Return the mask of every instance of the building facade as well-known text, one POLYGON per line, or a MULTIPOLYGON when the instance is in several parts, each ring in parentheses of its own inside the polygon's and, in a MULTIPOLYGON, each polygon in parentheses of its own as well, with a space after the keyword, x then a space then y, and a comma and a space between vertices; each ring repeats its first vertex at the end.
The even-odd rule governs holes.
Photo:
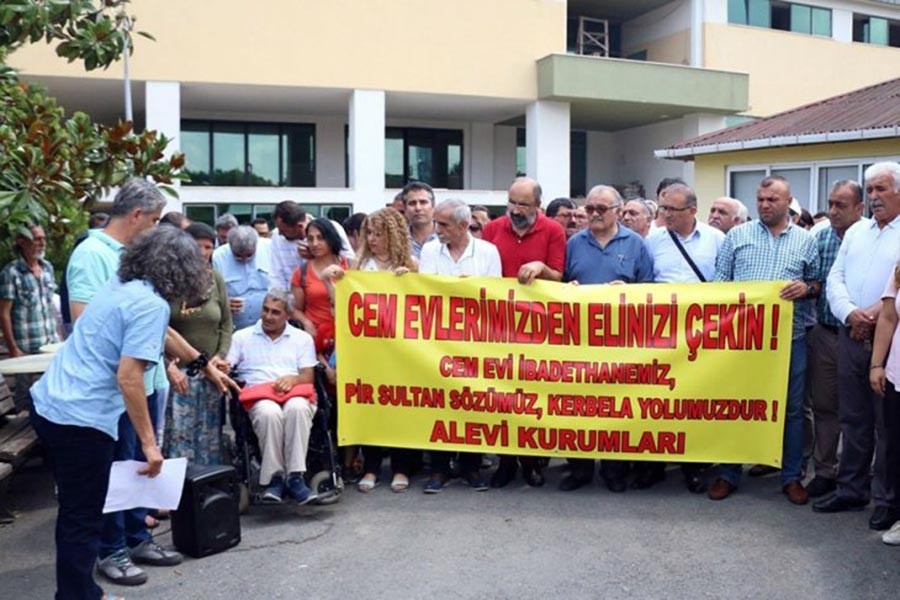
MULTIPOLYGON (((129 11, 137 16, 137 28, 152 33, 156 42, 137 37, 130 67, 136 126, 159 130, 173 139, 172 149, 186 152, 191 182, 180 187, 180 200, 171 206, 206 222, 228 210, 243 220, 267 215, 278 200, 293 199, 332 219, 382 207, 409 178, 429 181, 442 197, 457 196, 473 204, 503 207, 509 181, 519 173, 539 179, 548 198, 580 195, 600 181, 650 195, 662 176, 694 177, 694 164, 655 157, 654 150, 717 130, 747 117, 760 117, 888 78, 900 71, 900 8, 893 1, 659 0, 343 0, 265 0, 251 5, 235 0, 180 2, 173 0, 134 0, 129 11)), ((123 115, 122 72, 116 68, 88 74, 56 57, 50 48, 34 45, 15 52, 10 61, 27 79, 44 84, 70 110, 86 110, 98 121, 114 122, 123 115)))

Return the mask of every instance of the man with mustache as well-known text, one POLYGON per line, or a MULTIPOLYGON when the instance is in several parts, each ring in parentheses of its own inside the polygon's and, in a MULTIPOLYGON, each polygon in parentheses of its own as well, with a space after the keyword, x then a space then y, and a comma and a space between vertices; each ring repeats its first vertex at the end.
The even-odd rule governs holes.
POLYGON ((884 365, 871 364, 874 328, 881 308, 882 291, 896 263, 900 249, 900 163, 884 162, 871 165, 865 172, 865 184, 873 219, 869 221, 860 221, 847 230, 827 280, 827 299, 832 312, 841 324, 838 341, 838 399, 843 445, 837 475, 837 492, 813 505, 816 512, 837 512, 863 509, 872 498, 876 506, 868 526, 874 530, 887 530, 900 519, 900 505, 888 475, 889 445, 891 441, 885 426, 885 398, 874 394, 868 385, 869 371, 884 365))
MULTIPOLYGON (((527 177, 520 177, 515 179, 509 189, 507 214, 490 222, 484 227, 483 240, 495 244, 500 254, 503 277, 516 277, 520 283, 527 285, 538 279, 561 281, 565 264, 566 236, 562 226, 555 220, 540 214, 542 189, 537 181, 527 177)), ((503 487, 514 480, 518 469, 515 456, 502 456, 498 469, 491 480, 491 487, 503 487)), ((519 457, 526 483, 532 486, 542 486, 544 481, 539 460, 533 457, 519 457)))

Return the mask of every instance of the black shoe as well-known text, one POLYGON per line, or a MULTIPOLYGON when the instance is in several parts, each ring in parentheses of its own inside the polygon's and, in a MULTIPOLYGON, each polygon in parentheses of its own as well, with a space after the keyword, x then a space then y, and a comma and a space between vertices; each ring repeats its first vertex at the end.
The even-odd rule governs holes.
POLYGON ((605 482, 606 486, 609 490, 614 493, 621 493, 626 491, 627 487, 627 483, 624 478, 612 477, 604 477, 605 482))
POLYGON ((685 473, 685 482, 687 490, 691 493, 697 494, 707 492, 707 484, 705 479, 698 473, 685 473))
POLYGON ((845 498, 836 493, 814 503, 812 507, 814 512, 825 513, 833 513, 849 511, 862 511, 869 501, 855 499, 845 498))
POLYGON ((523 467, 523 477, 528 485, 532 487, 542 487, 546 481, 540 470, 523 467))
POLYGON ((875 508, 872 516, 869 520, 869 528, 876 531, 881 531, 890 529, 896 521, 900 521, 900 510, 883 506, 879 506, 875 508))
POLYGON ((575 490, 589 484, 591 482, 571 475, 569 475, 562 479, 559 485, 559 490, 566 492, 575 490))
POLYGON ((819 476, 815 476, 806 487, 807 492, 809 496, 814 498, 823 496, 836 490, 836 481, 833 479, 829 479, 819 476))
POLYGON ((778 472, 780 469, 766 465, 755 465, 749 469, 748 474, 751 477, 757 478, 758 477, 762 477, 778 472))
POLYGON ((491 478, 490 483, 490 488, 503 488, 515 479, 517 470, 517 466, 511 466, 513 467, 499 466, 491 478))
POLYGON ((632 489, 647 489, 660 482, 664 481, 666 476, 664 470, 659 470, 651 468, 643 470, 637 474, 631 484, 632 489))

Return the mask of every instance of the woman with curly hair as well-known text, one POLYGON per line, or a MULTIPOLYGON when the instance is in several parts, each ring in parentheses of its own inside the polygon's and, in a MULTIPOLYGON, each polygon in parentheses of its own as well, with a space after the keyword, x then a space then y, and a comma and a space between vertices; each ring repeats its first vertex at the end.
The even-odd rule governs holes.
MULTIPOLYGON (((418 271, 418 264, 411 254, 411 247, 405 218, 392 207, 386 207, 367 216, 360 229, 360 248, 358 270, 370 272, 392 272, 398 275, 418 271)), ((420 456, 418 451, 403 449, 387 449, 365 445, 362 449, 364 458, 363 470, 364 474, 357 485, 357 489, 364 493, 371 492, 377 485, 385 453, 390 454, 392 475, 391 490, 398 493, 406 491, 409 486, 409 476, 420 456)), ((343 276, 343 271, 334 270, 333 278, 338 279, 343 276)))
MULTIPOLYGON (((206 465, 221 464, 223 460, 220 441, 222 425, 219 390, 201 373, 190 375, 185 365, 172 362, 166 370, 172 387, 171 397, 166 409, 164 445, 164 455, 169 458, 186 457, 193 463, 206 465)), ((232 331, 232 318, 224 279, 218 271, 212 270, 211 259, 217 237, 213 228, 204 223, 194 223, 184 229, 196 242, 213 280, 208 297, 200 306, 191 306, 181 298, 170 303, 170 326, 194 348, 206 354, 211 362, 227 371, 227 363, 224 359, 230 347, 232 331)))

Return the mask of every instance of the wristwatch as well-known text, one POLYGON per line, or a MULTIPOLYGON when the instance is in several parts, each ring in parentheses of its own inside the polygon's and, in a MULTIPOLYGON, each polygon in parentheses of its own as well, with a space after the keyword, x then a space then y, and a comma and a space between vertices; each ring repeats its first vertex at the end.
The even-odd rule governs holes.
POLYGON ((808 298, 812 298, 816 296, 817 295, 816 288, 811 284, 807 283, 806 296, 808 298))
POLYGON ((195 359, 187 364, 186 368, 188 376, 194 377, 209 364, 209 358, 205 352, 200 352, 199 356, 195 359))

